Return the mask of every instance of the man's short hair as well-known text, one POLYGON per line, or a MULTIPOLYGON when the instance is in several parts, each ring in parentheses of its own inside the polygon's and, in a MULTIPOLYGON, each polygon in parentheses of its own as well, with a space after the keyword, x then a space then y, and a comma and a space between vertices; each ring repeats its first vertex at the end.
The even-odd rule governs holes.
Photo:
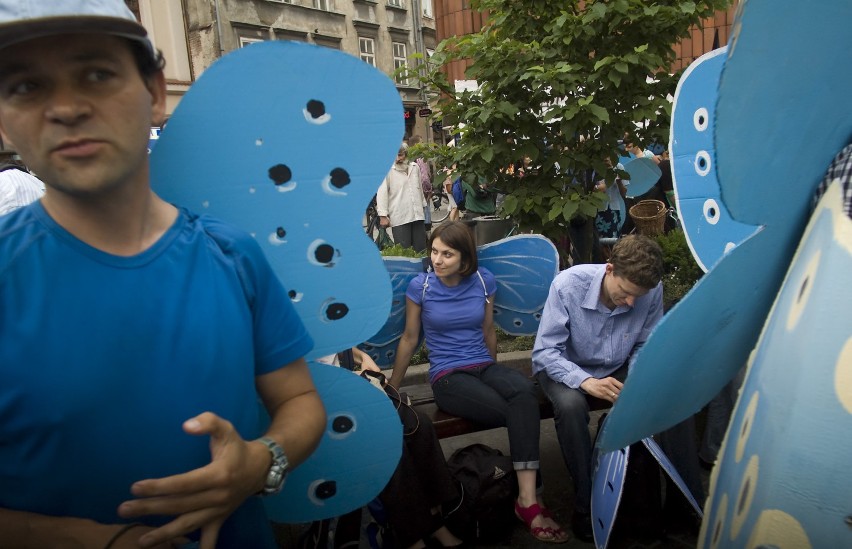
POLYGON ((475 241, 471 229, 466 225, 459 221, 449 221, 442 224, 432 230, 429 241, 430 254, 433 241, 438 237, 447 246, 458 251, 461 257, 460 268, 459 274, 464 277, 471 275, 478 270, 478 262, 475 241))
MULTIPOLYGON (((14 44, 32 39, 63 34, 107 34, 125 38, 141 46, 139 55, 134 51, 138 65, 142 50, 152 62, 162 68, 161 56, 157 55, 144 27, 136 20, 135 16, 123 0, 0 0, 0 50, 14 44)), ((140 72, 145 73, 147 65, 140 65, 140 72)))
POLYGON ((613 274, 620 277, 625 278, 634 284, 647 289, 651 289, 657 286, 663 275, 662 251, 659 245, 649 237, 642 235, 628 235, 618 240, 612 250, 611 256, 608 262, 613 266, 613 274))

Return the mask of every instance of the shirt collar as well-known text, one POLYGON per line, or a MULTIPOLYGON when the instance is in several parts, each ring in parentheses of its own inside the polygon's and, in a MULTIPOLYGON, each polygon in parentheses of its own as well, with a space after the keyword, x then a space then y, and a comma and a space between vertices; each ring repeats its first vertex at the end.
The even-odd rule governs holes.
POLYGON ((601 264, 599 269, 593 276, 591 282, 581 305, 584 309, 597 310, 600 302, 600 295, 602 282, 606 271, 606 264, 601 264))

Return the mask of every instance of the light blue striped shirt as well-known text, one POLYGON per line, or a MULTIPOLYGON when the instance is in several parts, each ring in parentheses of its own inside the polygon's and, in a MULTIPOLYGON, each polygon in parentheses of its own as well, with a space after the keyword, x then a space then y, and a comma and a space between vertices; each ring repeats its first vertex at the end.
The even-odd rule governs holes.
POLYGON ((576 389, 588 377, 604 378, 616 371, 627 359, 635 347, 644 343, 663 314, 662 283, 635 301, 633 308, 623 305, 611 310, 600 301, 601 286, 605 272, 605 263, 574 266, 558 274, 551 285, 536 338, 532 355, 533 375, 543 370, 554 380, 576 389))

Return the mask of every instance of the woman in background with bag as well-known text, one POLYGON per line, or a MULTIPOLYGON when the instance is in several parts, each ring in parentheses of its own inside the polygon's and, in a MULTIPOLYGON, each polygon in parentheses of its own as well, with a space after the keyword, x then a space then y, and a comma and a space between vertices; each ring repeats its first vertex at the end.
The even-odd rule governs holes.
POLYGON ((407 162, 407 146, 404 142, 399 150, 394 164, 377 191, 377 210, 380 226, 391 228, 394 242, 405 248, 413 248, 417 251, 423 251, 426 247, 425 208, 427 204, 421 186, 419 167, 413 162, 407 162))
POLYGON ((433 540, 443 547, 463 548, 465 544, 445 526, 441 512, 442 504, 456 503, 460 497, 456 482, 451 475, 433 425, 428 417, 413 409, 407 402, 407 397, 401 396, 395 387, 387 385, 384 375, 369 355, 356 347, 341 354, 341 360, 335 355, 318 360, 325 363, 347 367, 371 383, 385 390, 398 412, 403 428, 403 445, 400 460, 388 483, 378 496, 387 519, 387 526, 395 540, 395 548, 421 549, 427 546, 427 541, 433 540))
POLYGON ((405 329, 396 352, 391 385, 399 387, 418 344, 422 325, 430 359, 429 377, 437 406, 448 413, 492 427, 507 427, 512 463, 517 475, 519 496, 515 504, 515 513, 526 525, 536 540, 553 543, 565 543, 569 535, 554 521, 538 496, 536 486, 540 455, 539 444, 540 422, 539 405, 533 382, 521 373, 496 363, 496 334, 493 322, 493 302, 496 291, 496 278, 486 269, 478 267, 475 243, 470 230, 463 222, 445 222, 433 230, 430 240, 430 255, 434 272, 419 273, 410 283, 407 290, 405 329))

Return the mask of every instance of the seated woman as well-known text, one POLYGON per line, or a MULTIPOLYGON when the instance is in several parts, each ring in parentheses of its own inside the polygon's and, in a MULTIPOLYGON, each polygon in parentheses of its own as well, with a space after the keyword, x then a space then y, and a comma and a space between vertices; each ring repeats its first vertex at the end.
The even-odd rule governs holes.
POLYGON ((438 407, 447 412, 488 426, 508 428, 510 452, 518 478, 519 495, 514 511, 539 541, 565 543, 570 537, 551 517, 536 494, 536 480, 539 463, 540 418, 538 401, 532 381, 521 373, 496 363, 496 334, 493 322, 493 304, 496 287, 495 277, 487 270, 478 266, 475 243, 469 229, 462 222, 446 222, 433 230, 429 245, 434 272, 423 273, 414 278, 407 289, 406 320, 404 332, 398 346, 390 384, 399 388, 418 342, 422 324, 430 357, 430 380, 438 407))
MULTIPOLYGON (((398 465, 388 483, 378 496, 387 517, 388 526, 395 538, 395 546, 416 549, 425 548, 430 537, 442 546, 462 548, 466 545, 443 524, 441 509, 443 503, 456 502, 460 496, 456 483, 448 469, 441 446, 430 419, 409 406, 401 405, 397 399, 395 403, 403 426, 403 441, 402 454, 398 465)), ((369 355, 357 348, 352 348, 353 372, 358 373, 365 370, 381 373, 380 369, 369 355)), ((327 363, 337 365, 337 355, 318 360, 327 363)), ((356 539, 360 536, 360 519, 355 529, 356 539)), ((388 394, 399 396, 392 387, 388 394)))

